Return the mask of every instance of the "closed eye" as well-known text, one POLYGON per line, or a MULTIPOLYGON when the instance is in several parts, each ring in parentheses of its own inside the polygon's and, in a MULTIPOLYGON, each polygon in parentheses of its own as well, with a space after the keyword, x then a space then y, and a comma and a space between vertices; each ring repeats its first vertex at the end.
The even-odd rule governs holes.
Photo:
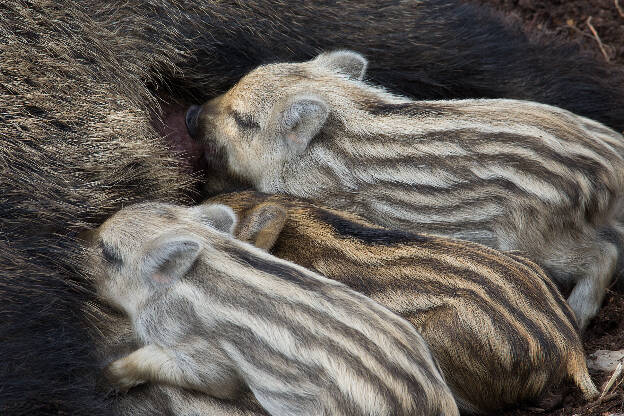
POLYGON ((113 247, 107 244, 100 240, 99 245, 102 251, 102 255, 105 261, 112 267, 119 268, 123 265, 123 261, 121 256, 117 250, 113 247))
POLYGON ((236 111, 232 111, 232 116, 239 127, 245 129, 259 129, 260 125, 256 122, 253 119, 250 115, 246 114, 242 114, 236 111))

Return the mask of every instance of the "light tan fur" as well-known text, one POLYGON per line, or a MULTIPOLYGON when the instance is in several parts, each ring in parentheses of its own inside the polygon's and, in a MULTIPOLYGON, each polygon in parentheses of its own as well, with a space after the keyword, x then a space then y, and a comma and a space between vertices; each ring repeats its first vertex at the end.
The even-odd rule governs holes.
POLYGON ((615 273, 622 245, 617 218, 621 210, 624 181, 623 136, 596 122, 548 105, 514 100, 413 101, 362 81, 367 60, 354 52, 342 51, 324 54, 309 62, 263 65, 245 76, 228 92, 204 104, 197 115, 197 133, 206 146, 225 154, 225 163, 230 173, 251 183, 256 190, 314 199, 331 207, 356 213, 375 223, 392 228, 431 233, 475 241, 503 250, 519 250, 545 268, 562 289, 572 289, 569 300, 581 328, 585 328, 600 306, 607 286, 615 273))
POLYGON ((271 255, 230 236, 237 220, 232 210, 222 205, 190 207, 153 203, 126 207, 109 219, 90 236, 91 262, 99 296, 125 313, 130 318, 140 348, 108 365, 106 374, 122 391, 146 382, 160 383, 200 391, 214 397, 232 399, 248 388, 268 413, 275 415, 432 415, 458 416, 457 405, 426 344, 411 324, 375 302, 341 284, 271 255))

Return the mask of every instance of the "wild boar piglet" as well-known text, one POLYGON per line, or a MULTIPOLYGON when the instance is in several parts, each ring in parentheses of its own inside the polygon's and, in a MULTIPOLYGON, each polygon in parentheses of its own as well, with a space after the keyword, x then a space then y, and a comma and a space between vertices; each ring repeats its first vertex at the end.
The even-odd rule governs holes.
POLYGON ((186 114, 189 132, 206 146, 205 154, 221 160, 229 173, 252 184, 256 190, 268 193, 283 193, 318 201, 330 207, 350 211, 382 226, 417 232, 425 232, 474 241, 502 250, 518 250, 545 268, 562 289, 572 289, 568 300, 582 329, 594 316, 615 273, 623 242, 618 217, 624 193, 623 135, 596 122, 548 105, 516 100, 413 101, 363 81, 368 61, 350 50, 322 54, 309 62, 272 64, 259 67, 240 80, 231 90, 199 107, 191 107, 186 114))
POLYGON ((276 256, 294 262, 345 284, 387 307, 413 324, 426 341, 441 368, 461 410, 491 415, 505 407, 538 401, 548 389, 564 379, 573 380, 588 400, 598 393, 588 373, 584 352, 572 312, 553 283, 535 263, 516 255, 506 254, 472 242, 387 229, 372 224, 352 214, 327 208, 291 196, 263 194, 247 191, 213 197, 208 203, 222 203, 232 207, 240 219, 234 235, 269 251, 276 256))
POLYGON ((156 203, 128 206, 114 215, 88 237, 98 295, 129 315, 141 348, 107 366, 107 374, 122 390, 149 381, 198 390, 219 398, 233 398, 248 388, 264 408, 272 415, 459 415, 454 399, 426 343, 411 324, 375 302, 339 283, 325 278, 302 267, 278 258, 230 236, 237 219, 231 209, 222 205, 187 207, 156 203))

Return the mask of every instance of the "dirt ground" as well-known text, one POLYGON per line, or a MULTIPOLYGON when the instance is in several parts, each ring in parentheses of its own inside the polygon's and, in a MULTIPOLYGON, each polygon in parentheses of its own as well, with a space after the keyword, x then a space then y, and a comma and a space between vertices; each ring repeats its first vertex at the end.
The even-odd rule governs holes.
POLYGON ((553 32, 562 37, 578 43, 586 50, 597 55, 600 59, 605 60, 621 67, 624 66, 624 0, 465 0, 489 5, 513 17, 518 18, 529 28, 533 30, 553 32))
MULTIPOLYGON (((563 38, 577 43, 587 52, 595 55, 597 59, 609 61, 614 67, 624 68, 624 0, 465 0, 489 5, 511 16, 511 20, 519 20, 528 30, 554 33, 563 38)), ((572 384, 556 387, 549 398, 550 404, 543 403, 534 407, 506 412, 504 416, 546 415, 553 416, 607 416, 615 414, 624 414, 624 382, 601 402, 585 403, 572 384)), ((624 350, 624 294, 610 291, 599 314, 593 321, 584 338, 585 349, 589 355, 597 350, 624 350)), ((592 377, 600 390, 612 374, 592 372, 592 377)))

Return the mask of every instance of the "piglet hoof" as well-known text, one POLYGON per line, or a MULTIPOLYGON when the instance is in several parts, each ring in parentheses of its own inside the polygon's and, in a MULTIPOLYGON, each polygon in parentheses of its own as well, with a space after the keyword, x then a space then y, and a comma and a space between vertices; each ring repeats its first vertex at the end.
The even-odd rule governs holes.
POLYGON ((538 407, 545 410, 542 411, 550 411, 561 406, 564 398, 562 394, 553 393, 549 393, 538 402, 538 407))
POLYGON ((130 361, 124 359, 120 359, 113 362, 105 368, 104 373, 106 379, 111 387, 120 393, 124 393, 136 386, 145 382, 142 378, 138 377, 136 369, 130 361))

